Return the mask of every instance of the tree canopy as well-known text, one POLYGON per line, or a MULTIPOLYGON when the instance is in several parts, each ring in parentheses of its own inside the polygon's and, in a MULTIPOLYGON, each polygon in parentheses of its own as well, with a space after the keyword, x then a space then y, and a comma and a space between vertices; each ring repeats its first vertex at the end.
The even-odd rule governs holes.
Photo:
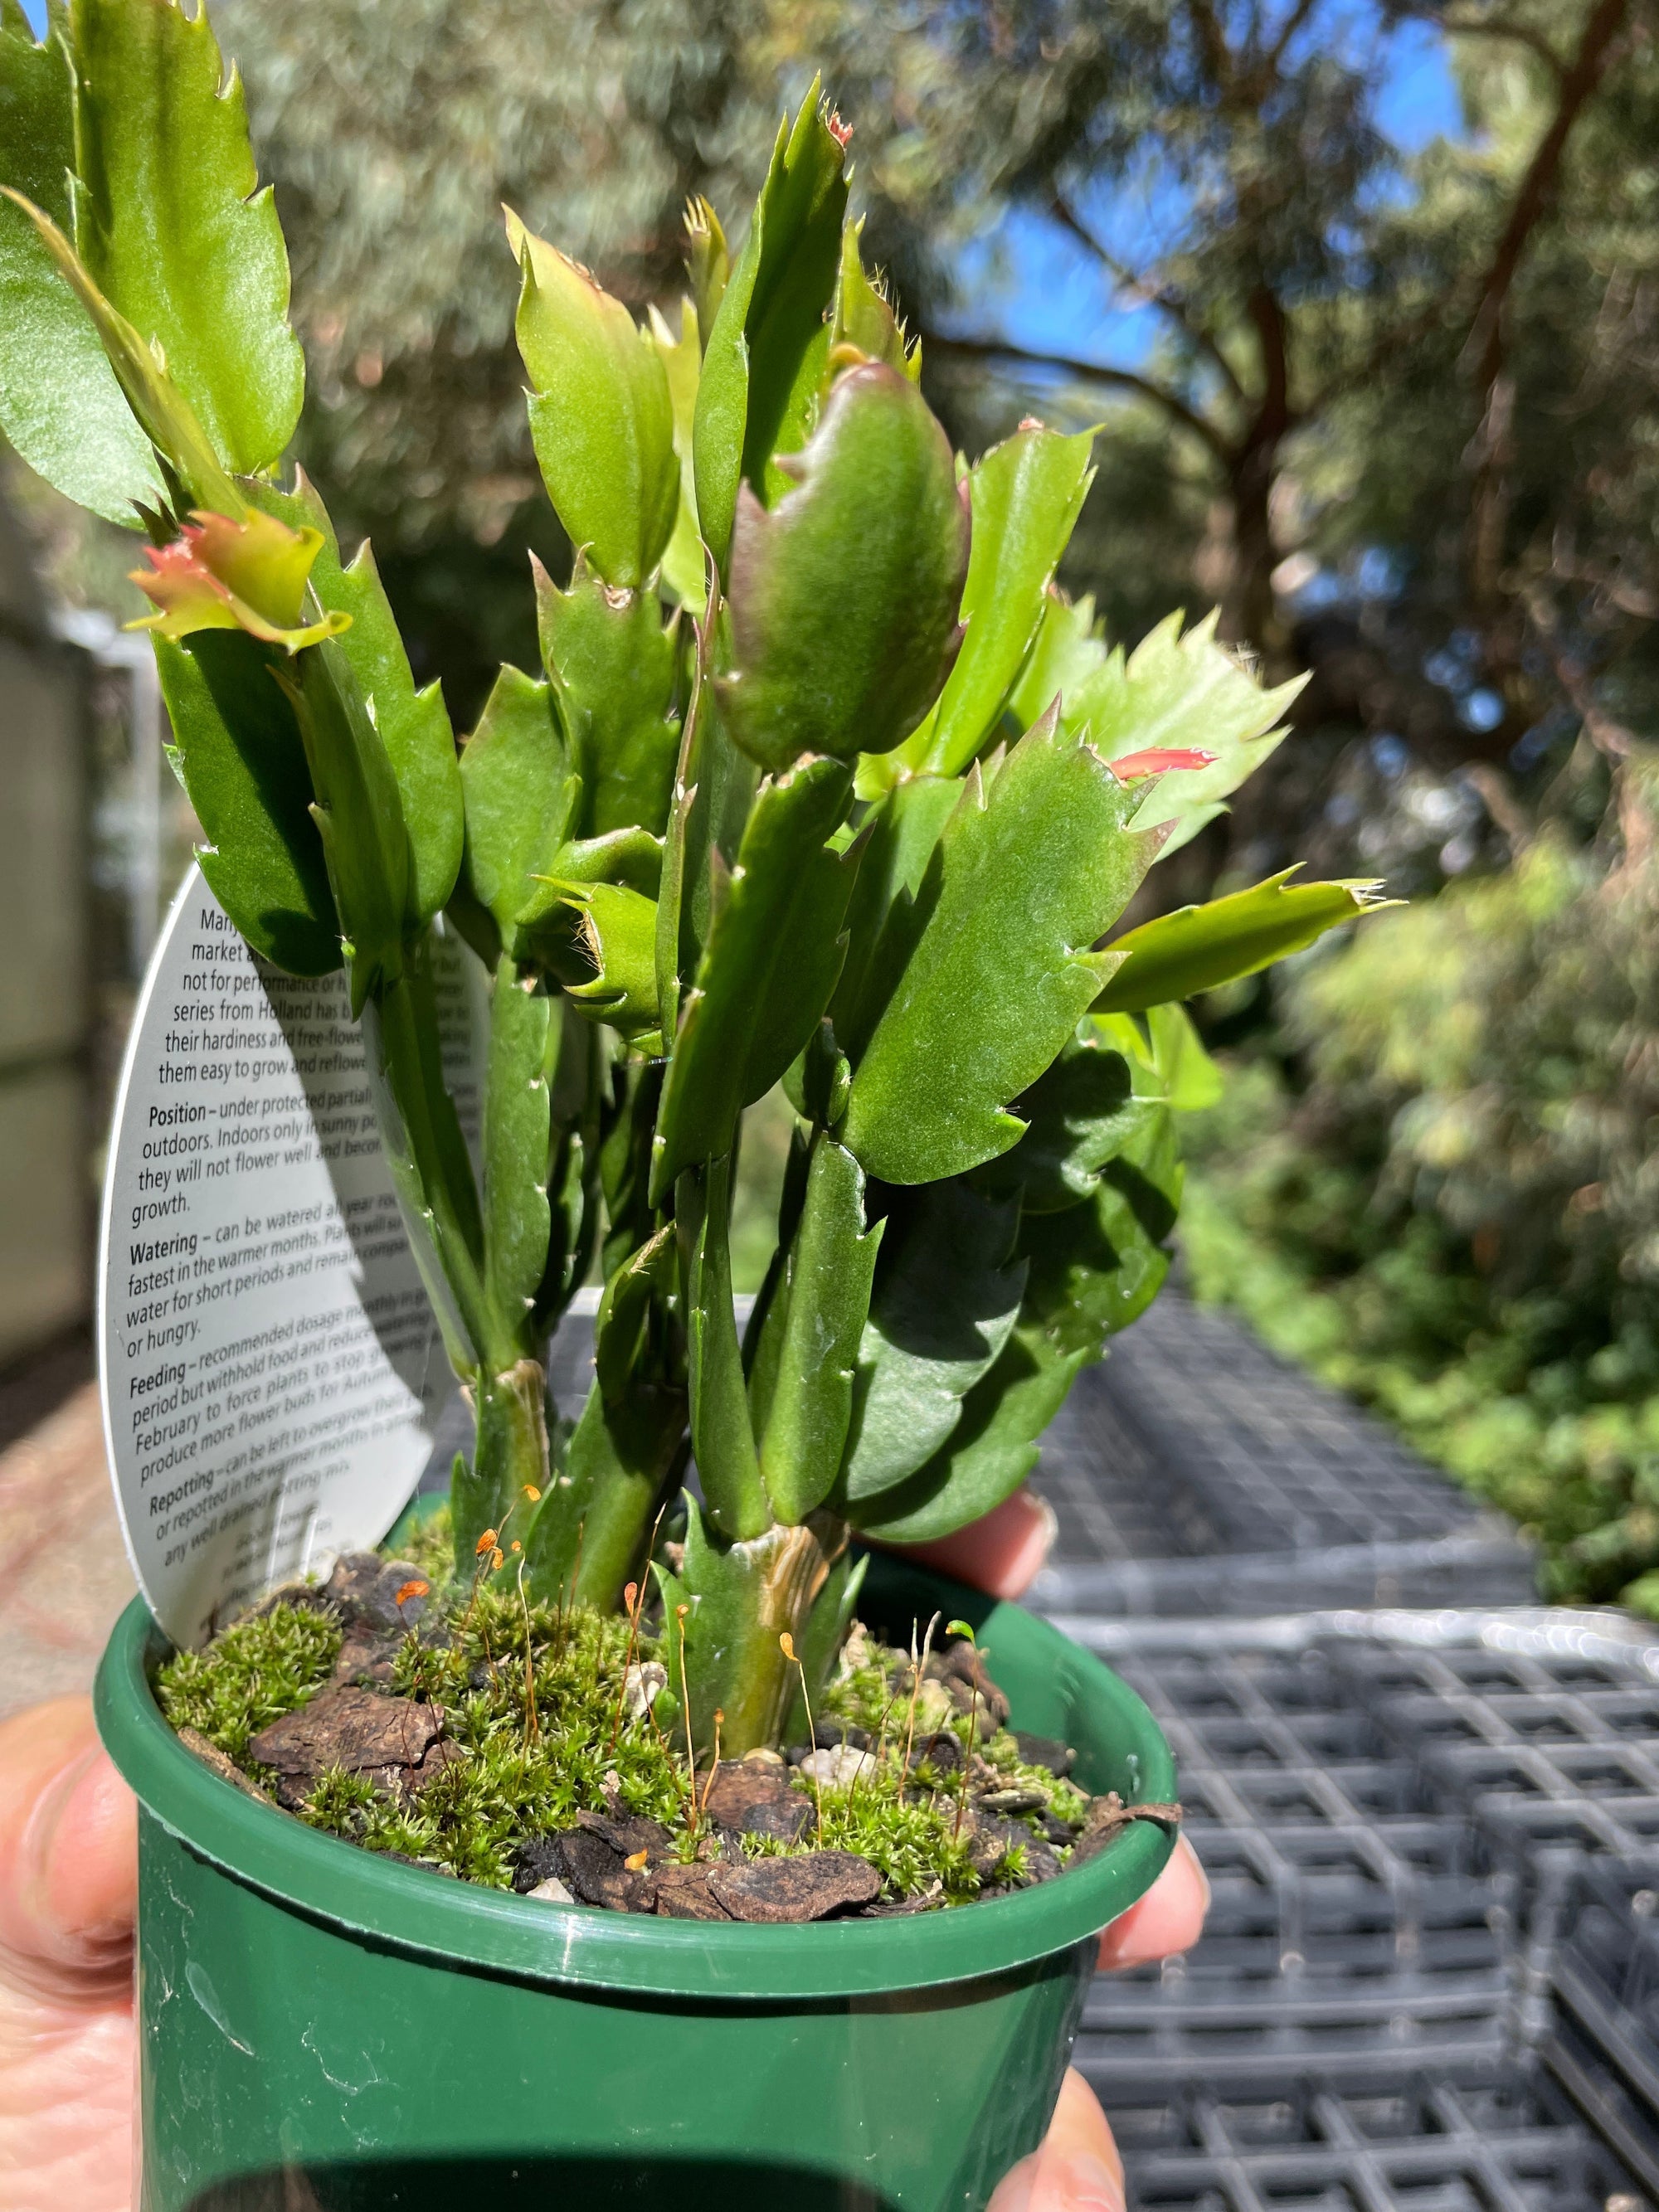
POLYGON ((302 443, 320 474, 349 489, 347 530, 373 532, 391 591, 465 719, 499 659, 534 654, 526 544, 556 565, 568 554, 538 532, 501 202, 565 240, 635 312, 678 295, 685 198, 703 193, 728 215, 753 193, 782 106, 820 70, 854 131, 854 203, 866 213, 865 249, 923 339, 925 388, 964 447, 1004 433, 1024 413, 1110 429, 1062 579, 1130 643, 1175 606, 1214 599, 1226 635, 1280 674, 1311 671, 1292 744, 1232 824, 1198 842, 1183 879, 1310 854, 1326 862, 1504 854, 1548 794, 1595 819, 1655 710, 1659 580, 1659 73, 1651 0, 1450 0, 1357 13, 1337 0, 909 0, 571 2, 556 22, 523 0, 273 0, 236 21, 256 137, 294 248, 296 307, 313 372, 302 443), (1426 126, 1408 89, 1439 56, 1455 80, 1447 112, 1426 126), (1391 802, 1431 785, 1428 822, 1391 802))
MULTIPOLYGON (((931 374, 994 374, 1048 408, 1109 416, 1114 431, 1073 558, 1073 581, 1142 620, 1206 585, 1222 600, 1224 631, 1283 672, 1314 672, 1298 719, 1327 731, 1323 785, 1356 731, 1400 743, 1437 774, 1470 768, 1503 823, 1583 729, 1592 749, 1617 757, 1654 699, 1656 349, 1659 86, 1651 14, 1634 0, 1353 11, 1323 0, 1226 7, 1191 0, 875 9, 857 0, 817 0, 788 12, 788 50, 819 58, 869 131, 867 187, 886 233, 920 232, 951 284, 921 307, 931 374), (1065 245, 1096 295, 1063 343, 1031 343, 963 278, 975 241, 998 240, 1011 273, 1065 245), (1449 58, 1462 113, 1439 132, 1399 112, 1402 71, 1436 48, 1449 58)), ((1260 839, 1273 815, 1308 819, 1309 748, 1288 748, 1241 827, 1260 839)), ((1270 840, 1253 862, 1285 856, 1270 840)))

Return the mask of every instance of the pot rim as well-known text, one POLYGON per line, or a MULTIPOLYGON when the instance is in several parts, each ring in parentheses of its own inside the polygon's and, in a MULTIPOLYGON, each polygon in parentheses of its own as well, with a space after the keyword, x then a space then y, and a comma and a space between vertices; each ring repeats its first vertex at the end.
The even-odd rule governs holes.
MULTIPOLYGON (((552 1904, 440 1876, 370 1852, 246 1796, 189 1753, 162 1716, 151 1689, 151 1670, 171 1648, 140 1597, 118 1620, 99 1669, 94 1699, 100 1735, 115 1764, 149 1813, 195 1853, 252 1889, 352 1936, 464 1969, 613 1992, 711 2002, 830 2001, 959 1983, 1019 1969, 1091 1937, 1146 1892, 1175 1848, 1175 1831, 1147 1819, 1135 1821, 1086 1865, 1029 1889, 958 1911, 795 1925, 708 1924, 552 1904)), ((1175 1799, 1174 1758, 1152 1713, 1128 1685, 1041 1619, 929 1574, 915 1579, 981 1619, 988 1641, 1012 1615, 1054 1644, 1054 1666, 1084 1698, 1109 1705, 1125 1753, 1138 1759, 1146 1802, 1175 1799)))

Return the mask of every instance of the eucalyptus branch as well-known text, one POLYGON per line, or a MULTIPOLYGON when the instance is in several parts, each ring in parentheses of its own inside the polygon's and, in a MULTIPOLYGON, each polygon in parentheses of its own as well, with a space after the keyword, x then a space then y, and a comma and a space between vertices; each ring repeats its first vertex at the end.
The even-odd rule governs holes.
POLYGON ((1480 288, 1465 350, 1475 389, 1483 399, 1498 376, 1502 361, 1502 314, 1528 240, 1544 214, 1559 179, 1567 143, 1576 123, 1612 64, 1628 13, 1630 0, 1596 0, 1586 16, 1575 55, 1565 67, 1558 67, 1559 89, 1554 109, 1524 172, 1480 288))
POLYGON ((1170 317, 1191 344, 1206 355, 1222 374, 1230 389, 1243 402, 1249 398, 1235 368, 1218 341, 1194 313, 1189 302, 1171 287, 1158 285, 1133 270, 1097 240, 1060 192, 1054 193, 1049 204, 1055 219, 1102 264, 1121 288, 1144 304, 1153 306, 1170 317))
POLYGON ((1182 428, 1199 439, 1224 466, 1231 464, 1235 450, 1224 434, 1169 386, 1134 372, 1048 351, 1031 350, 1002 340, 948 336, 930 331, 925 343, 931 353, 1053 370, 1084 383, 1103 384, 1133 392, 1160 406, 1182 428))
POLYGON ((1541 31, 1513 17, 1497 15, 1484 17, 1461 16, 1449 12, 1437 16, 1438 26, 1448 36, 1463 38, 1486 38, 1511 42, 1531 52, 1558 82, 1565 78, 1568 67, 1541 31))

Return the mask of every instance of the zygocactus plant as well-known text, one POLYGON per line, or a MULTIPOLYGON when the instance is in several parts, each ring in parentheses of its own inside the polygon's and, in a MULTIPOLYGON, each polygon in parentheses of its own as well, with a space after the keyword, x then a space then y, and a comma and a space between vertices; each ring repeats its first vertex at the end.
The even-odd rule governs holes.
POLYGON ((793 1696, 828 1669, 856 1595, 848 1534, 896 1543, 938 1538, 994 1509, 1023 1482, 1070 1383, 1158 1290, 1182 1182, 1171 1113, 1190 1092, 1196 1047, 1176 1002, 1290 951, 1368 904, 1374 885, 1271 883, 1107 939, 1148 867, 1193 835, 1273 745, 1292 688, 1265 692, 1203 626, 1164 625, 1126 658, 1052 582, 1089 486, 1091 439, 1027 422, 969 468, 921 396, 919 352, 861 262, 839 121, 813 92, 785 130, 736 258, 712 210, 694 206, 678 336, 654 312, 645 331, 584 270, 508 216, 533 447, 575 560, 565 585, 538 573, 543 671, 506 669, 459 751, 436 689, 417 691, 368 545, 347 565, 314 488, 275 475, 301 404, 283 244, 209 23, 168 0, 71 0, 40 45, 7 0, 0 34, 0 422, 21 455, 72 499, 149 534, 144 589, 179 775, 204 828, 205 878, 254 951, 298 975, 347 969, 405 1219, 477 1430, 453 1480, 454 1545, 463 1565, 511 1511, 536 1593, 614 1605, 695 1458, 681 1548, 659 1561, 681 1709, 701 1735, 720 1710, 727 1755, 778 1739, 793 1696), (774 1258, 744 1329, 734 1311, 727 1231, 744 1112, 781 1082, 797 1116, 774 1258), (442 1078, 431 952, 436 927, 456 931, 492 979, 479 1177, 442 1078), (547 1338, 597 1260, 603 1278, 592 1388, 568 1420, 547 1404, 547 1338))

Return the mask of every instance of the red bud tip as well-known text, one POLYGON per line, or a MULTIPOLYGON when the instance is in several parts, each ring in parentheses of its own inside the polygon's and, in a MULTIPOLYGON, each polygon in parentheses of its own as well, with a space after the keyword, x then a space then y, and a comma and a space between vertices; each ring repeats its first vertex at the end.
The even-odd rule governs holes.
POLYGON ((838 145, 844 150, 853 134, 854 125, 844 122, 838 113, 832 112, 827 119, 827 127, 838 145))
POLYGON ((200 558, 199 547, 205 533, 201 525, 182 524, 179 538, 161 546, 146 546, 143 550, 154 572, 163 578, 181 577, 203 586, 228 604, 230 594, 200 558))
POLYGON ((1116 779, 1124 783, 1168 772, 1200 769, 1212 764, 1218 757, 1203 750, 1152 748, 1122 757, 1108 763, 1116 779))

